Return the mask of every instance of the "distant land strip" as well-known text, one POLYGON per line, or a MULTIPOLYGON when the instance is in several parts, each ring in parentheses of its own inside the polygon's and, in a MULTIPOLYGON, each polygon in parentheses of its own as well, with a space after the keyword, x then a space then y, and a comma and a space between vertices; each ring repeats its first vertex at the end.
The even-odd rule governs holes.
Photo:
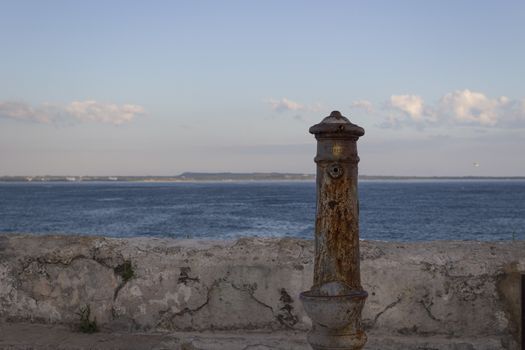
MULTIPOLYGON (((251 173, 239 173, 223 172, 213 173, 185 172, 179 175, 169 176, 53 176, 49 175, 27 176, 0 176, 0 182, 106 182, 110 181, 119 182, 193 182, 206 181, 210 182, 245 181, 311 181, 315 180, 315 174, 285 173, 272 172, 268 173, 257 172, 251 173)), ((525 180, 525 176, 499 176, 495 177, 485 176, 389 176, 367 175, 360 175, 359 180, 525 180)))

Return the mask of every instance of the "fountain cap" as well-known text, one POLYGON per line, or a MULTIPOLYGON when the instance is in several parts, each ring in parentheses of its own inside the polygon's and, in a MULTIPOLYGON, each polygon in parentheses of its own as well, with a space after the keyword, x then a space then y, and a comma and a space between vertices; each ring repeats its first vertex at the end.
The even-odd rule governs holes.
POLYGON ((308 131, 313 134, 318 138, 331 138, 329 137, 338 138, 343 138, 358 139, 359 137, 364 135, 364 129, 356 124, 351 123, 349 119, 345 117, 338 111, 332 111, 329 116, 325 117, 321 122, 311 127, 308 131))

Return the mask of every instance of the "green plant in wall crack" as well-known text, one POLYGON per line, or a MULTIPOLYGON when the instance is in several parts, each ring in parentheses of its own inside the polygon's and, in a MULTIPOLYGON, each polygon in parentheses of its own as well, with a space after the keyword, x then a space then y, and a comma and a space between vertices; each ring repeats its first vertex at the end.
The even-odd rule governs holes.
POLYGON ((127 282, 135 276, 135 273, 132 264, 130 260, 125 260, 123 263, 115 267, 114 270, 115 274, 116 274, 122 278, 123 282, 127 282))
POLYGON ((118 265, 113 269, 115 274, 121 278, 122 280, 115 290, 114 295, 114 301, 117 298, 119 291, 123 288, 125 284, 133 278, 135 277, 135 272, 131 260, 125 260, 123 263, 118 265))
POLYGON ((83 333, 94 333, 99 331, 98 326, 96 322, 96 317, 91 320, 91 313, 90 306, 88 305, 84 305, 86 306, 80 308, 80 311, 76 314, 80 317, 80 321, 79 325, 78 330, 83 333))

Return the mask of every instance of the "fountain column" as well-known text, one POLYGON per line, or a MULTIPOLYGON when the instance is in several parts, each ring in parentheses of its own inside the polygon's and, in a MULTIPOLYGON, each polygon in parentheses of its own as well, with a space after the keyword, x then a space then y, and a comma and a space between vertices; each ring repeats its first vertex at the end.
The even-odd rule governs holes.
POLYGON ((315 236, 314 278, 313 285, 309 291, 301 293, 300 297, 306 312, 313 321, 313 327, 308 336, 308 341, 314 350, 361 350, 367 339, 361 323, 361 313, 368 294, 361 286, 360 273, 359 232, 359 208, 357 184, 359 159, 356 142, 364 133, 364 129, 352 123, 338 111, 333 111, 329 116, 310 128, 309 132, 315 135, 317 142, 317 154, 314 160, 317 165, 317 174, 316 178, 317 192, 315 236))

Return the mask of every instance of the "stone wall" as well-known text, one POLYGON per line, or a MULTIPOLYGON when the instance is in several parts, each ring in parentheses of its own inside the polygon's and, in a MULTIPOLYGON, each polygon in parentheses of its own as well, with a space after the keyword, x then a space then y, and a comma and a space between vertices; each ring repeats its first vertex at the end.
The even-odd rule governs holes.
MULTIPOLYGON (((312 325, 304 313, 298 298, 299 292, 309 289, 312 281, 313 243, 305 240, 244 238, 237 241, 207 241, 146 238, 118 239, 95 237, 0 235, 0 319, 5 322, 27 321, 41 323, 79 324, 80 310, 88 305, 98 325, 107 331, 138 331, 281 330, 285 329, 306 330, 312 325)), ((452 242, 398 243, 361 241, 361 263, 363 285, 369 294, 363 317, 368 332, 384 336, 420 337, 461 340, 473 339, 487 345, 486 349, 518 349, 520 329, 520 279, 525 270, 525 242, 452 242)))

